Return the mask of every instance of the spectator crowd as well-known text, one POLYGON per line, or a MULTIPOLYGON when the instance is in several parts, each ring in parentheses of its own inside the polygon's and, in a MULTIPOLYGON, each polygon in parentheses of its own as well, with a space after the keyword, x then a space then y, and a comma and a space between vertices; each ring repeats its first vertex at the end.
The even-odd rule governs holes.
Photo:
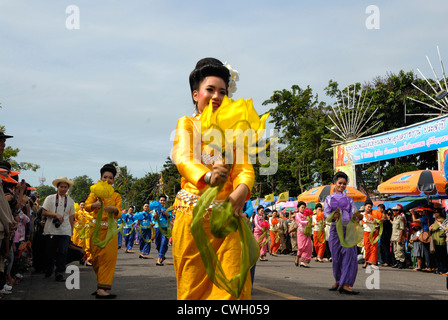
MULTIPOLYGON (((63 275, 66 264, 73 261, 91 265, 90 239, 85 227, 95 218, 84 209, 85 202, 75 205, 72 199, 64 196, 73 183, 65 177, 52 182, 57 189, 57 194, 47 197, 43 205, 34 188, 19 177, 20 173, 13 170, 8 162, 0 161, 0 287, 1 295, 11 294, 14 286, 20 283, 25 272, 32 268, 48 277, 55 273, 55 281, 65 281, 63 275), (68 212, 65 218, 57 212, 68 212)), ((448 244, 445 233, 448 229, 445 209, 438 203, 428 202, 425 206, 405 210, 400 204, 388 209, 381 203, 373 210, 373 203, 368 199, 356 214, 359 225, 363 228, 364 236, 357 246, 358 262, 364 268, 387 267, 448 275, 448 244)), ((332 256, 327 244, 331 222, 323 218, 323 204, 316 204, 312 210, 303 202, 299 202, 294 210, 273 210, 260 206, 255 210, 251 207, 246 210, 254 235, 260 245, 260 261, 264 262, 278 255, 289 255, 294 257, 295 266, 310 268, 310 259, 320 263, 332 261, 332 256)), ((163 266, 166 251, 172 240, 170 235, 175 213, 165 209, 166 196, 161 196, 158 201, 144 204, 139 212, 131 205, 117 222, 120 230, 118 244, 128 253, 133 253, 133 244, 138 244, 140 251, 139 258, 146 259, 151 249, 151 243, 155 243, 158 253, 157 266, 163 266), (165 208, 159 216, 151 211, 157 208, 165 208)), ((0 156, 4 151, 7 139, 12 138, 0 131, 0 156)))
MULTIPOLYGON (((380 204, 374 210, 372 201, 367 200, 357 213, 358 222, 364 230, 364 238, 357 244, 358 262, 364 268, 371 266, 372 268, 387 267, 448 275, 448 243, 446 239, 446 234, 448 227, 445 210, 440 204, 429 201, 426 205, 406 210, 399 204, 386 210, 384 204, 380 204)), ((297 232, 301 228, 296 217, 301 209, 305 212, 306 204, 300 201, 294 210, 272 210, 259 205, 256 213, 250 217, 256 238, 260 240, 264 233, 264 241, 260 241, 260 261, 267 261, 267 253, 272 256, 283 255, 297 256, 297 252, 301 249, 297 239, 297 232), (262 228, 260 221, 261 217, 265 222, 262 228)), ((312 245, 311 249, 312 259, 318 262, 332 261, 331 253, 327 244, 331 222, 324 221, 322 204, 317 204, 314 208, 311 221, 312 231, 309 235, 312 245)), ((306 263, 300 266, 309 267, 306 263)))
MULTIPOLYGON (((35 273, 42 273, 47 279, 54 274, 56 282, 66 282, 64 276, 67 264, 75 261, 88 266, 93 266, 92 261, 94 257, 92 239, 92 232, 96 216, 91 212, 87 211, 85 201, 76 204, 68 193, 74 182, 64 177, 56 179, 52 182, 57 192, 46 197, 42 204, 40 198, 35 189, 24 180, 19 178, 21 172, 13 171, 11 165, 6 161, 0 161, 0 297, 13 293, 13 287, 19 284, 25 272, 31 270, 35 273)), ((151 244, 154 243, 158 252, 156 266, 163 266, 167 249, 171 242, 171 227, 175 215, 164 207, 167 199, 166 195, 161 195, 157 201, 152 201, 144 204, 141 211, 134 214, 135 207, 130 207, 127 214, 123 210, 123 217, 115 221, 119 229, 118 244, 119 248, 125 241, 126 253, 132 253, 132 244, 139 244, 140 258, 146 259, 151 249, 151 244)), ((4 152, 7 139, 14 138, 0 131, 0 157, 4 152)))

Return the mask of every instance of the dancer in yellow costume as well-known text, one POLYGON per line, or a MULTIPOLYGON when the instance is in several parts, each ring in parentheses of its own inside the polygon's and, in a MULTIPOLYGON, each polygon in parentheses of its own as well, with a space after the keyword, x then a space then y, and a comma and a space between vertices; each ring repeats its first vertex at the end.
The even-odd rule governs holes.
POLYGON ((85 201, 80 201, 79 205, 79 209, 75 214, 75 222, 73 230, 72 238, 71 239, 73 243, 74 244, 81 247, 81 248, 85 249, 85 239, 81 236, 80 238, 80 231, 84 229, 85 223, 85 214, 86 212, 84 208, 85 208, 85 201))
MULTIPOLYGON (((90 250, 92 254, 92 263, 97 279, 97 285, 96 298, 101 299, 107 299, 114 298, 117 296, 106 292, 111 289, 116 263, 118 248, 118 237, 116 234, 111 241, 103 248, 101 248, 94 244, 93 239, 90 239, 90 250)), ((100 236, 100 240, 105 239, 108 228, 108 215, 113 214, 115 219, 120 218, 122 211, 122 198, 118 193, 114 192, 110 198, 106 198, 103 203, 104 207, 104 213, 101 221, 95 221, 98 211, 101 207, 101 203, 95 194, 91 193, 86 201, 85 206, 86 211, 92 212, 94 217, 90 223, 91 231, 91 235, 94 234, 92 230, 96 223, 101 223, 100 236)), ((112 186, 117 171, 113 165, 107 164, 101 168, 101 181, 107 181, 112 186)), ((114 228, 117 228, 116 223, 114 228)))
POLYGON ((93 225, 91 229, 91 224, 94 217, 92 212, 89 212, 85 209, 85 205, 84 208, 84 212, 85 210, 84 219, 84 225, 85 227, 83 237, 84 235, 85 250, 87 258, 86 263, 87 267, 92 265, 92 261, 93 255, 92 257, 91 240, 91 233, 93 229, 93 225))
MULTIPOLYGON (((212 205, 216 205, 228 198, 233 207, 235 215, 242 215, 244 204, 250 197, 250 192, 253 186, 255 177, 252 164, 233 164, 231 170, 227 164, 223 164, 222 154, 213 154, 213 149, 202 142, 195 146, 193 137, 201 113, 211 101, 214 110, 219 108, 224 98, 229 92, 229 81, 232 88, 229 69, 218 60, 213 58, 206 58, 199 61, 190 76, 190 85, 192 96, 198 115, 194 117, 182 117, 177 124, 176 137, 173 147, 172 156, 179 172, 182 176, 181 183, 182 190, 177 194, 173 207, 176 211, 176 218, 173 228, 172 236, 173 240, 173 258, 177 281, 177 298, 197 300, 210 299, 236 299, 231 294, 213 284, 208 277, 195 242, 190 230, 193 209, 198 199, 209 186, 215 186, 225 183, 221 191, 212 205), (200 155, 202 159, 193 159, 192 155, 196 152, 200 155)), ((240 255, 241 251, 240 236, 238 232, 231 232, 224 238, 216 238, 211 234, 208 218, 210 210, 203 216, 205 230, 226 274, 230 278, 240 272, 240 255)), ((245 282, 239 299, 250 299, 252 286, 250 275, 245 282)))

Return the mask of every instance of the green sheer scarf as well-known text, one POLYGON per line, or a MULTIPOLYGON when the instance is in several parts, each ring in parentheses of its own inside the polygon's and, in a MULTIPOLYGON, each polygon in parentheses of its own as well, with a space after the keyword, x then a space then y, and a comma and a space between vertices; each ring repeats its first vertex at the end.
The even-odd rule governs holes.
POLYGON ((145 239, 145 238, 142 233, 142 229, 141 225, 139 225, 138 230, 139 233, 141 237, 144 241, 145 243, 149 243, 153 240, 155 239, 155 231, 154 226, 150 225, 152 226, 149 227, 151 231, 151 237, 149 239, 145 239))
POLYGON ((207 274, 209 278, 215 285, 224 290, 236 298, 240 296, 250 270, 255 264, 259 257, 259 247, 248 225, 242 217, 235 217, 231 203, 227 199, 222 205, 222 207, 212 207, 210 215, 210 226, 212 234, 218 238, 224 238, 231 232, 237 231, 240 235, 241 254, 240 259, 240 273, 228 279, 205 231, 203 218, 213 201, 222 189, 222 186, 209 187, 198 200, 193 210, 193 219, 190 229, 198 249, 207 274))
POLYGON ((312 235, 312 216, 307 216, 306 219, 308 222, 308 223, 304 229, 304 234, 307 236, 311 237, 312 235))
MULTIPOLYGON (((159 215, 157 212, 157 218, 156 218, 158 226, 159 231, 167 238, 170 238, 172 235, 172 230, 171 217, 169 218, 167 218, 167 222, 168 226, 165 228, 166 227, 161 227, 160 218, 159 220, 159 215)), ((172 211, 173 209, 172 205, 171 207, 164 211, 167 212, 172 211)), ((162 211, 160 214, 164 214, 162 211)))
POLYGON ((375 225, 372 229, 369 235, 369 240, 372 245, 373 245, 378 242, 383 232, 383 221, 381 221, 375 218, 375 225), (379 226, 379 232, 377 237, 373 241, 373 234, 375 231, 378 224, 379 226))
MULTIPOLYGON (((362 227, 357 221, 356 214, 354 214, 351 219, 348 223, 346 227, 346 232, 344 237, 342 218, 337 219, 336 224, 336 230, 342 247, 350 248, 358 244, 363 238, 364 232, 362 227)), ((339 210, 334 210, 324 221, 330 224, 334 218, 334 214, 339 210)), ((324 232, 325 224, 323 222, 318 234, 318 239, 320 239, 321 233, 324 232)))
POLYGON ((327 219, 323 219, 325 220, 321 220, 319 228, 317 237, 317 241, 320 243, 325 243, 326 241, 326 237, 323 237, 324 240, 323 241, 319 240, 321 239, 321 236, 322 232, 326 232, 323 230, 325 230, 327 219))
POLYGON ((89 238, 91 234, 90 231, 90 226, 91 225, 87 224, 79 231, 78 237, 81 239, 84 239, 89 238))
POLYGON ((280 242, 280 236, 279 231, 274 231, 275 236, 274 243, 277 244, 280 242))
POLYGON ((113 238, 117 235, 119 230, 116 225, 113 213, 108 213, 108 226, 106 236, 103 240, 100 240, 100 233, 99 235, 104 208, 103 201, 99 200, 101 203, 101 207, 97 214, 95 226, 92 235, 92 243, 97 246, 101 248, 105 248, 113 238))
POLYGON ((269 231, 267 228, 259 238, 257 242, 257 243, 259 247, 260 248, 267 244, 269 240, 269 231))
MULTIPOLYGON (((125 223, 122 219, 122 223, 120 225, 119 230, 122 234, 123 236, 127 236, 131 234, 133 232, 135 224, 135 222, 132 223, 130 229, 130 231, 128 233, 124 232, 124 225, 125 223)), ((128 228, 127 226, 126 228, 128 228)))

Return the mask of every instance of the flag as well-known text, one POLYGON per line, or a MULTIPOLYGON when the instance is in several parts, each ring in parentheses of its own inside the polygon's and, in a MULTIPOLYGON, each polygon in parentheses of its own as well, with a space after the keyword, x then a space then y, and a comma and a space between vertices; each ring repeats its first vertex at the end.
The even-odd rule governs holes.
POLYGON ((264 201, 267 202, 273 202, 274 200, 274 194, 272 193, 273 194, 266 195, 264 201))
POLYGON ((279 196, 278 202, 287 201, 289 200, 289 191, 288 191, 281 193, 279 196))

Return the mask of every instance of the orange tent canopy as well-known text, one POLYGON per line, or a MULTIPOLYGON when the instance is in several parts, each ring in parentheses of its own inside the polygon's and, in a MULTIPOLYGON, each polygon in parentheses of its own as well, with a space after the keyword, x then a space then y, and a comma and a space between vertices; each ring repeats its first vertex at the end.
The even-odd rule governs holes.
POLYGON ((378 186, 378 192, 385 194, 393 194, 416 195, 424 196, 433 195, 446 195, 445 190, 446 180, 444 171, 432 170, 421 170, 417 171, 412 171, 399 174, 384 182, 378 186))

